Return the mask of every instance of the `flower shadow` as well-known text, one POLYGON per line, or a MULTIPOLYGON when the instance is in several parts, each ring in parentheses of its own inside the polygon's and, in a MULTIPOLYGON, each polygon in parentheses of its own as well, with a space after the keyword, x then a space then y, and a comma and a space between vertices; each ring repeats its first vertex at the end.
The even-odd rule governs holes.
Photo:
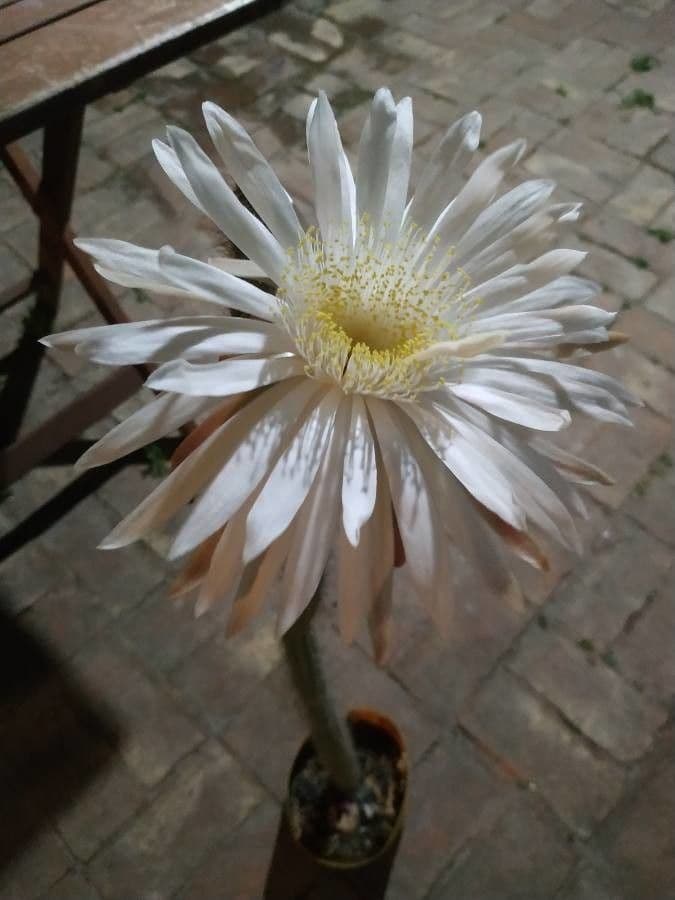
POLYGON ((346 870, 322 866, 294 840, 289 828, 286 813, 282 808, 275 844, 268 871, 263 900, 384 900, 400 837, 380 856, 356 870, 346 870))

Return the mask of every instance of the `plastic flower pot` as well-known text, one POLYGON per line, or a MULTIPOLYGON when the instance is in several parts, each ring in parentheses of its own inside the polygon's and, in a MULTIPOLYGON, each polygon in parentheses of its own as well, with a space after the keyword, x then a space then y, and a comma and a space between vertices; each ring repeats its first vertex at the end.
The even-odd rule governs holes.
POLYGON ((306 739, 297 753, 289 775, 288 794, 285 811, 290 834, 301 851, 322 867, 346 872, 363 870, 381 865, 387 856, 393 858, 403 827, 405 817, 408 776, 408 765, 406 749, 401 733, 391 720, 377 711, 366 709, 356 709, 349 712, 348 719, 357 751, 368 750, 375 756, 389 758, 397 775, 395 805, 395 813, 391 823, 391 829, 384 840, 360 857, 347 859, 336 856, 325 856, 314 851, 298 828, 298 823, 293 821, 292 804, 293 793, 296 788, 296 777, 317 757, 310 737, 306 739))

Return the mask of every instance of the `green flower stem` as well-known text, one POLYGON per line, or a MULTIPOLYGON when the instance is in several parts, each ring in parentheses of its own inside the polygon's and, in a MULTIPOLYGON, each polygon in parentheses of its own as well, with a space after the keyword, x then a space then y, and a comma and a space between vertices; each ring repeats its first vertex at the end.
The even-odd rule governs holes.
POLYGON ((294 684, 302 702, 310 727, 312 739, 317 754, 335 786, 346 795, 354 795, 361 781, 360 768, 351 734, 345 719, 338 714, 327 686, 320 658, 320 652, 311 623, 320 599, 321 583, 315 595, 305 611, 283 637, 284 648, 294 684))

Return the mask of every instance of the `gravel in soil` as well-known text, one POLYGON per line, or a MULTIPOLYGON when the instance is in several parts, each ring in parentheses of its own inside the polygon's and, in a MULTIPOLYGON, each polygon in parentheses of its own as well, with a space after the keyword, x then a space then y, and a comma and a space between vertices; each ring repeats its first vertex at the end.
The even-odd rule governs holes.
POLYGON ((370 858, 383 848, 395 827, 405 791, 406 769, 404 757, 394 759, 385 753, 361 748, 357 750, 362 772, 362 783, 353 796, 346 796, 335 788, 316 756, 310 756, 292 780, 288 802, 289 824, 294 837, 317 857, 336 862, 356 862, 370 858))

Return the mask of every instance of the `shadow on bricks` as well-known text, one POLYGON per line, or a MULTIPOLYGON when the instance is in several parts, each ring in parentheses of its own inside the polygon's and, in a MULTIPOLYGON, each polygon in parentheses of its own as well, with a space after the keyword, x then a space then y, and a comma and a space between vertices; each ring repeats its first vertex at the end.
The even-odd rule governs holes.
POLYGON ((5 612, 9 604, 7 595, 0 594, 0 794, 2 798, 2 817, 0 823, 0 874, 22 855, 42 833, 50 830, 51 822, 69 807, 81 793, 110 763, 121 736, 114 723, 101 713, 36 638, 5 612))
POLYGON ((290 832, 285 811, 281 810, 275 844, 267 876, 263 900, 384 900, 391 871, 398 847, 399 839, 380 856, 360 869, 354 871, 335 869, 321 866, 296 843, 290 832))

